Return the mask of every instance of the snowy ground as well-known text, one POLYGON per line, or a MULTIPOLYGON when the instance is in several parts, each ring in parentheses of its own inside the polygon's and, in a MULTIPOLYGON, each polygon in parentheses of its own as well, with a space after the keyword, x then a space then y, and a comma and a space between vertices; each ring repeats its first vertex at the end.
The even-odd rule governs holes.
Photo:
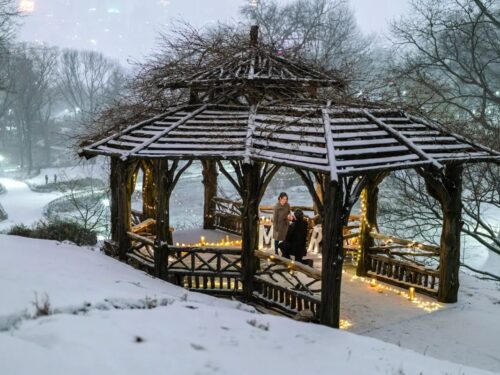
MULTIPOLYGON (((42 360, 50 374, 57 354, 84 357, 98 355, 101 367, 121 371, 120 365, 106 360, 107 350, 100 354, 94 353, 92 338, 82 335, 82 341, 73 341, 72 335, 80 335, 73 323, 101 335, 126 338, 123 332, 152 330, 152 324, 164 325, 160 317, 175 314, 179 316, 189 315, 203 332, 200 318, 193 309, 182 307, 171 308, 185 295, 185 291, 150 278, 99 254, 65 245, 49 245, 24 239, 16 239, 15 244, 7 237, 0 236, 0 327, 8 330, 9 344, 37 356, 48 356, 42 360), (35 291, 41 299, 46 291, 53 307, 69 312, 89 301, 92 305, 91 312, 84 316, 63 314, 39 320, 25 320, 18 330, 11 331, 13 322, 23 316, 22 310, 31 309, 35 291), (144 298, 175 299, 174 304, 145 312, 129 311, 132 307, 147 304, 144 298), (16 258, 2 259, 5 248, 15 249, 16 258), (66 255, 70 251, 73 257, 61 263, 59 251, 66 255), (83 269, 67 267, 66 262, 81 264, 83 269), (131 323, 126 321, 130 314, 140 321, 131 323), (114 322, 109 328, 105 325, 111 318, 114 322), (114 309, 113 305, 121 305, 125 310, 114 309), (23 265, 21 273, 13 264, 23 265), (72 350, 64 352, 65 343, 72 350), (43 253, 38 253, 37 247, 43 249, 43 253), (56 255, 43 255, 48 252, 56 255)), ((374 288, 354 278, 348 268, 344 278, 342 294, 342 318, 350 323, 350 331, 381 339, 426 355, 492 371, 500 372, 500 356, 497 349, 500 345, 500 293, 496 284, 478 280, 464 274, 458 304, 445 306, 430 314, 418 305, 413 305, 394 290, 374 288)), ((244 318, 232 318, 246 313, 235 309, 235 304, 189 293, 189 301, 197 304, 196 311, 223 316, 231 315, 231 333, 224 328, 213 326, 213 320, 204 328, 205 334, 237 341, 242 353, 235 348, 226 349, 227 342, 214 340, 210 345, 182 342, 190 347, 185 353, 197 353, 207 361, 196 363, 197 368, 179 367, 186 373, 211 373, 213 365, 222 373, 232 373, 221 359, 210 363, 211 345, 220 346, 235 356, 243 356, 243 347, 260 346, 252 355, 262 355, 266 364, 270 359, 262 350, 274 351, 272 343, 262 344, 259 340, 270 333, 246 324, 237 327, 233 321, 246 322, 244 318), (248 331, 254 334, 250 341, 240 341, 239 335, 248 335, 248 331)), ((0 177, 0 181, 7 189, 7 193, 0 196, 0 202, 9 214, 9 220, 0 223, 0 231, 7 229, 14 223, 30 224, 40 219, 44 206, 61 195, 57 193, 37 193, 30 191, 25 183, 0 177)), ((199 167, 193 165, 183 177, 174 191, 172 202, 172 220, 177 228, 193 226, 202 216, 202 187, 199 167), (191 198, 185 199, 186 190, 191 198)), ((473 265, 497 272, 500 268, 500 257, 488 257, 484 250, 466 239, 464 243, 466 256, 475 262, 473 265)), ((91 167, 79 166, 75 168, 45 170, 29 182, 44 183, 45 172, 51 177, 55 173, 73 178, 93 176, 103 178, 97 171, 105 170, 98 165, 91 167)), ((284 323, 276 317, 265 317, 265 322, 279 322, 279 333, 270 340, 282 340, 276 355, 286 361, 285 353, 290 342, 302 347, 299 339, 286 334, 287 329, 294 333, 297 329, 294 322, 284 323)), ((342 333, 326 338, 314 327, 306 336, 314 340, 307 348, 314 352, 311 360, 319 363, 319 373, 329 368, 315 352, 330 356, 320 346, 329 340, 346 340, 342 333)), ((128 364, 135 370, 159 368, 159 359, 155 357, 158 343, 165 348, 178 351, 157 332, 150 331, 154 347, 150 365, 132 361, 128 364)), ((307 205, 311 204, 305 188, 296 187, 287 190, 293 203, 307 205)), ((280 188, 278 184, 268 189, 262 204, 272 204, 280 188)), ((378 370, 385 373, 397 373, 397 366, 388 367, 389 357, 384 356, 378 370)), ((108 345, 117 346, 126 351, 138 345, 125 340, 122 344, 106 341, 108 345)), ((190 234, 177 230, 178 242, 189 242, 190 234)), ((231 195, 231 186, 220 176, 222 189, 231 195)), ((68 360, 61 368, 74 372, 72 361, 68 360)), ((0 373, 13 373, 2 369, 2 354, 0 353, 0 373)), ((194 337, 205 337, 202 332, 193 332, 194 337)), ((4 342, 4 337, 0 337, 0 352, 4 342)), ((388 349, 380 349, 384 353, 392 352, 388 349)), ((404 373, 418 373, 412 369, 404 373)), ((439 364, 438 369, 447 369, 439 364)), ((355 358, 354 353, 347 362, 355 358)), ((334 358, 345 362, 345 358, 334 358)), ((366 372, 368 367, 358 370, 366 372)), ((367 344, 372 351, 376 348, 367 344)))
POLYGON ((61 196, 60 192, 48 193, 35 193, 30 190, 26 183, 12 179, 6 178, 0 178, 0 182, 8 191, 4 194, 0 195, 0 203, 4 208, 8 215, 8 219, 4 221, 0 222, 0 231, 9 229, 14 224, 21 224, 30 225, 42 218, 42 213, 44 208, 48 203, 61 196))
MULTIPOLYGON (((119 373, 124 374, 141 372, 179 374, 274 374, 278 373, 349 374, 483 374, 482 370, 431 358, 429 352, 425 356, 378 340, 312 324, 296 322, 290 319, 254 313, 253 309, 239 303, 187 292, 180 288, 156 279, 92 250, 54 242, 0 235, 0 374, 50 373, 55 374, 119 373), (52 315, 34 318, 35 292, 39 301, 48 295, 52 315)), ((489 295, 480 282, 481 295, 464 300, 464 304, 473 301, 478 303, 468 308, 483 311, 475 328, 484 330, 477 333, 485 341, 477 350, 484 350, 487 344, 498 347, 498 341, 486 338, 485 326, 492 326, 489 333, 492 338, 499 337, 498 326, 499 305, 488 300, 489 295)), ((469 330, 464 329, 463 308, 447 309, 426 316, 435 318, 433 326, 425 329, 435 331, 426 338, 447 352, 446 346, 457 338, 443 336, 440 331, 442 326, 457 327, 452 321, 462 324, 456 334, 465 340, 469 330)), ((399 323, 406 328, 423 317, 399 323)), ((413 341, 420 342, 419 336, 425 336, 417 331, 411 336, 413 341)), ((371 291, 366 291, 366 304, 372 304, 371 291)), ((403 336, 406 329, 400 327, 392 334, 403 336)), ((377 296, 380 304, 387 304, 383 297, 377 296)))

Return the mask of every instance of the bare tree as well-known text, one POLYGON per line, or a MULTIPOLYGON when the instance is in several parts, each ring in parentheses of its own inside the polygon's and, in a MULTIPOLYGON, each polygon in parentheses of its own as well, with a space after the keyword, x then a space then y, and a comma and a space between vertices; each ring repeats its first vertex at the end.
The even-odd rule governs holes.
POLYGON ((447 0, 438 2, 429 0, 414 0, 413 4, 412 15, 393 25, 393 32, 400 57, 393 69, 394 92, 400 96, 405 93, 406 97, 402 99, 422 108, 429 114, 449 124, 453 129, 482 142, 496 149, 500 149, 500 27, 493 21, 500 16, 500 6, 498 2, 469 0, 447 0))
POLYGON ((13 93, 11 113, 14 117, 15 124, 17 131, 21 165, 26 166, 30 171, 33 167, 33 145, 36 135, 43 134, 47 119, 50 114, 54 99, 54 75, 56 70, 58 51, 54 48, 21 44, 13 52, 11 58, 14 79, 12 89, 13 93))
POLYGON ((119 94, 123 84, 124 76, 120 66, 100 53, 91 51, 64 50, 61 55, 60 60, 60 66, 58 74, 60 90, 63 100, 71 109, 85 117, 92 117, 101 108, 119 94))
POLYGON ((16 20, 19 16, 19 12, 17 11, 15 1, 13 0, 0 0, 0 54, 5 53, 12 38, 14 33, 16 24, 15 25, 16 20))
POLYGON ((296 0, 286 5, 279 5, 275 0, 259 1, 256 6, 247 6, 242 9, 242 13, 252 22, 257 24, 261 27, 264 41, 276 49, 283 49, 287 54, 305 57, 323 68, 336 70, 344 80, 352 83, 355 88, 359 80, 364 80, 364 74, 368 73, 371 60, 372 38, 364 37, 358 27, 353 13, 346 0, 296 0))

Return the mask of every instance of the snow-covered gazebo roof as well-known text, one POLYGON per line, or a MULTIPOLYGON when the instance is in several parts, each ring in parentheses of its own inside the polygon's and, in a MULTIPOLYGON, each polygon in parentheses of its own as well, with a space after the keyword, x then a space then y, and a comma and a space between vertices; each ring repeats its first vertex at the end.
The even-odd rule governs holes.
POLYGON ((500 153, 474 143, 458 135, 447 132, 439 125, 413 116, 400 110, 337 106, 326 103, 292 106, 243 106, 208 104, 186 105, 169 109, 165 113, 127 128, 122 131, 83 148, 80 153, 85 156, 102 155, 117 156, 124 160, 128 158, 154 158, 199 159, 207 158, 255 160, 263 161, 337 175, 356 175, 374 171, 403 169, 426 165, 432 165, 439 168, 445 163, 454 161, 469 162, 500 160, 500 153))

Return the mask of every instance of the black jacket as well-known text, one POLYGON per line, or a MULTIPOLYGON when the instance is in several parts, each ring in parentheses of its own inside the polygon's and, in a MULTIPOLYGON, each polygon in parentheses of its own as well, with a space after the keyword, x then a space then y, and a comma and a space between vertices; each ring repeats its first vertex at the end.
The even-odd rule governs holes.
POLYGON ((289 247, 290 255, 299 256, 305 256, 307 252, 306 249, 306 244, 308 227, 308 223, 304 220, 295 221, 289 226, 286 237, 285 241, 289 247))

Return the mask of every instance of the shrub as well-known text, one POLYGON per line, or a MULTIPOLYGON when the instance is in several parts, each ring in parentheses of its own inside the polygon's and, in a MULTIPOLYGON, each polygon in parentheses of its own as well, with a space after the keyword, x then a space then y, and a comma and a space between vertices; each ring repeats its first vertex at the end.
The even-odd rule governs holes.
POLYGON ((32 238, 47 239, 52 240, 63 241, 68 240, 80 246, 85 245, 95 245, 97 241, 96 233, 73 221, 68 221, 56 220, 47 222, 43 221, 40 221, 30 228, 22 224, 11 227, 9 234, 32 238))
POLYGON ((13 226, 12 226, 7 234, 14 235, 25 237, 32 237, 32 234, 33 230, 25 225, 23 224, 17 224, 13 226))
POLYGON ((64 192, 74 190, 82 190, 92 188, 96 189, 103 188, 105 185, 103 181, 95 178, 86 177, 82 178, 65 181, 60 181, 56 183, 52 182, 45 184, 36 185, 34 184, 28 184, 32 191, 39 192, 47 192, 60 191, 64 192))

